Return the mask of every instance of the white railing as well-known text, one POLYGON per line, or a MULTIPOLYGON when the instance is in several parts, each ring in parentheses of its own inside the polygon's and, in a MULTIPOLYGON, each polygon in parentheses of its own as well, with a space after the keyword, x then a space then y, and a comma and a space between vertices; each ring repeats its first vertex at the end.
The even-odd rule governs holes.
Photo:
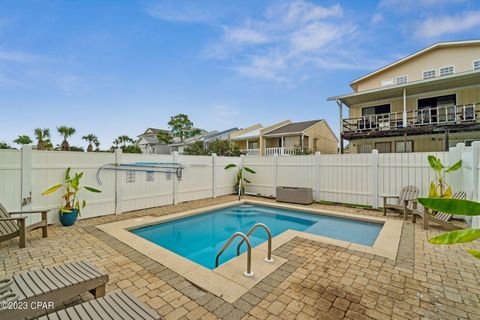
MULTIPOLYGON (((460 123, 476 122, 476 108, 477 104, 455 105, 421 109, 407 111, 406 118, 407 119, 406 126, 409 127, 431 125, 452 125, 460 123)), ((343 132, 381 130, 388 130, 400 128, 404 126, 404 121, 403 112, 396 112, 394 113, 389 113, 345 119, 343 121, 343 132)))
POLYGON ((241 153, 247 156, 260 156, 260 149, 244 149, 240 150, 241 153))
POLYGON ((295 153, 295 151, 291 149, 289 149, 282 147, 275 147, 273 148, 265 148, 265 154, 266 156, 281 155, 294 155, 295 153))

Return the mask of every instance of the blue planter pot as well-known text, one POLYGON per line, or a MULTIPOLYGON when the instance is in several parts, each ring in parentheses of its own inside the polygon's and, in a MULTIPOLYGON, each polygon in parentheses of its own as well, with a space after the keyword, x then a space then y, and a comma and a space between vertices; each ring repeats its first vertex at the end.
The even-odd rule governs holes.
POLYGON ((68 212, 63 211, 59 212, 59 219, 62 225, 65 226, 69 226, 74 225, 78 217, 78 210, 73 210, 71 211, 66 211, 68 212))

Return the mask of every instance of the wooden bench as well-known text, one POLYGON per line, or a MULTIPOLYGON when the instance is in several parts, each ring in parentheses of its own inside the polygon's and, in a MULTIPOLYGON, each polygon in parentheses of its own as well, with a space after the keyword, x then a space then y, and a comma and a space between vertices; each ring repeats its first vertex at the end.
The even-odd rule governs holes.
MULTIPOLYGON (((13 280, 7 293, 17 294, 18 298, 17 301, 24 303, 29 306, 33 303, 45 303, 52 302, 56 306, 61 305, 65 302, 85 292, 91 292, 97 299, 105 295, 105 290, 109 277, 104 273, 85 261, 81 261, 58 265, 53 267, 30 271, 14 275, 11 279, 13 280)), ((29 307, 24 309, 0 309, 0 319, 4 319, 15 320, 44 314, 45 310, 36 310, 29 307)))
POLYGON ((99 319, 106 320, 115 320, 119 319, 126 320, 158 320, 160 317, 157 312, 145 305, 132 295, 126 291, 119 292, 113 293, 101 298, 92 300, 49 314, 43 316, 37 319, 40 320, 95 320, 99 319))

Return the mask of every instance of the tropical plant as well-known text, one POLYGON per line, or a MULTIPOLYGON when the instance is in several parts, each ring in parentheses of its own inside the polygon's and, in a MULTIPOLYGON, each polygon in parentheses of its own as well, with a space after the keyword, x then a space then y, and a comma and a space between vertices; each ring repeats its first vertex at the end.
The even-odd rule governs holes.
POLYGON ((124 147, 122 147, 122 152, 125 153, 138 153, 138 154, 142 153, 142 152, 141 148, 135 145, 128 145, 124 147))
POLYGON ((159 142, 164 142, 162 143, 168 144, 172 143, 173 139, 173 138, 170 132, 162 130, 157 133, 157 138, 159 142))
POLYGON ((1 142, 0 140, 0 149, 11 149, 11 146, 4 142, 1 142))
POLYGON ((452 189, 450 185, 446 181, 445 177, 446 173, 450 173, 455 171, 461 168, 462 164, 462 160, 460 160, 451 166, 447 168, 442 164, 441 160, 432 155, 428 155, 428 161, 432 169, 435 171, 436 177, 430 184, 429 197, 432 198, 440 197, 443 198, 450 198, 452 195, 452 189))
POLYGON ((195 141, 194 143, 189 145, 185 147, 183 153, 186 155, 207 155, 207 151, 205 148, 204 142, 202 141, 195 141))
MULTIPOLYGON (((458 199, 438 198, 419 198, 418 200, 423 206, 439 212, 442 212, 454 215, 471 216, 480 216, 480 203, 474 201, 458 199)), ((433 244, 448 244, 465 243, 473 241, 480 238, 480 229, 470 228, 458 230, 445 233, 430 239, 428 241, 433 244)), ((480 250, 471 249, 468 252, 476 258, 480 259, 480 250)))
POLYGON ((100 143, 97 139, 95 142, 94 140, 95 150, 97 152, 101 151, 100 150, 99 145, 100 147, 100 143))
POLYGON ((119 142, 118 138, 113 141, 112 149, 117 149, 119 148, 120 140, 119 142))
POLYGON ((68 168, 66 171, 63 183, 56 185, 43 192, 42 195, 48 195, 53 193, 62 188, 66 191, 62 197, 64 203, 61 208, 61 213, 66 212, 71 212, 76 209, 80 215, 81 210, 87 205, 85 200, 80 201, 77 196, 78 192, 84 189, 90 192, 96 193, 100 193, 101 191, 92 187, 84 186, 80 186, 80 181, 83 176, 83 172, 75 173, 73 177, 70 176, 71 168, 68 168))
POLYGON ((224 168, 227 170, 233 168, 237 168, 238 166, 238 169, 236 177, 236 183, 234 187, 236 192, 238 192, 239 199, 245 192, 245 185, 251 183, 251 181, 247 179, 244 175, 244 171, 251 174, 255 174, 256 172, 252 169, 248 167, 243 166, 239 166, 235 164, 229 164, 224 168))
POLYGON ((71 146, 69 147, 69 151, 71 151, 84 152, 84 148, 83 147, 71 146))
POLYGON ((92 134, 88 134, 84 136, 81 138, 89 143, 87 148, 87 152, 92 152, 93 150, 93 144, 96 144, 98 141, 98 139, 96 135, 92 134))
POLYGON ((227 140, 216 140, 209 143, 207 149, 207 154, 211 155, 211 154, 215 153, 219 156, 233 156, 237 157, 240 156, 240 150, 238 145, 231 141, 227 140))
POLYGON ((73 135, 76 131, 73 127, 61 126, 56 128, 59 134, 63 137, 63 140, 61 144, 61 150, 64 151, 68 151, 69 149, 69 144, 67 140, 67 139, 73 135))
POLYGON ((303 147, 300 145, 295 145, 293 151, 295 155, 310 155, 312 153, 310 149, 307 147, 303 147))
POLYGON ((115 143, 118 148, 119 144, 121 148, 123 148, 127 146, 129 144, 131 144, 135 142, 133 139, 126 135, 121 135, 114 141, 114 145, 115 143))
POLYGON ((171 138, 178 138, 180 142, 183 142, 184 140, 197 135, 201 133, 201 130, 193 127, 193 123, 186 114, 180 114, 171 117, 168 123, 170 130, 170 134, 171 138))
POLYGON ((19 135, 18 138, 13 141, 15 143, 19 145, 29 145, 33 143, 32 139, 27 135, 19 135))
POLYGON ((43 129, 41 128, 37 128, 34 130, 34 134, 37 141, 37 149, 40 150, 45 150, 49 149, 53 147, 51 142, 50 139, 51 139, 50 130, 47 128, 43 129))

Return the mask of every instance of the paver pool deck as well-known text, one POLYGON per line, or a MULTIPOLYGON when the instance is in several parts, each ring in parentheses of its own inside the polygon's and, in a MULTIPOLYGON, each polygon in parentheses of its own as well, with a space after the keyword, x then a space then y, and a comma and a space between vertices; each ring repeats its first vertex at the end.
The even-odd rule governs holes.
MULTIPOLYGON (((49 227, 49 239, 42 239, 40 230, 30 232, 26 249, 18 249, 18 239, 0 244, 0 277, 26 270, 49 266, 64 262, 86 259, 110 275, 107 292, 126 289, 160 313, 166 319, 406 319, 480 319, 480 261, 465 253, 469 248, 480 247, 479 242, 452 246, 435 246, 428 243, 427 238, 440 233, 442 229, 432 228, 426 232, 419 223, 404 222, 396 260, 300 237, 293 238, 276 249, 273 254, 287 261, 235 301, 230 303, 196 286, 174 271, 144 255, 96 227, 100 225, 143 216, 157 217, 228 202, 235 200, 235 196, 225 196, 214 199, 197 200, 181 204, 77 221, 75 226, 66 228, 56 225, 49 227)), ((382 212, 377 211, 322 204, 314 204, 303 207, 380 217, 382 212)), ((387 219, 400 220, 401 216, 391 214, 387 219)), ((252 200, 274 202, 268 199, 245 197, 252 200)), ((79 298, 84 300, 93 298, 87 294, 79 298)))

